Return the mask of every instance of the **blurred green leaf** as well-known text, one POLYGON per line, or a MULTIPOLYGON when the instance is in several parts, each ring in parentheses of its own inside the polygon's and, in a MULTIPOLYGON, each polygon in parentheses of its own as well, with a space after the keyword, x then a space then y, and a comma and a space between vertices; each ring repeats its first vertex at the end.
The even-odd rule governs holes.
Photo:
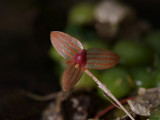
MULTIPOLYGON (((104 72, 102 76, 102 83, 104 83, 111 92, 116 98, 121 98, 125 96, 130 92, 132 83, 131 79, 127 70, 123 68, 119 67, 116 67, 112 68, 104 72)), ((103 95, 103 93, 99 88, 99 92, 101 93, 99 93, 102 97, 103 98, 105 97, 101 95, 103 95)))
POLYGON ((151 33, 146 37, 147 44, 148 43, 156 52, 160 53, 160 31, 156 31, 151 33))
POLYGON ((153 52, 147 45, 143 44, 139 44, 129 40, 125 40, 121 41, 117 43, 116 44, 113 49, 120 57, 120 63, 123 65, 128 66, 132 66, 145 65, 152 62, 153 60, 153 52))
POLYGON ((145 67, 137 67, 133 69, 132 68, 131 74, 136 87, 137 88, 142 87, 146 88, 150 88, 153 87, 153 77, 151 71, 150 71, 145 67))
POLYGON ((69 23, 71 24, 75 24, 82 25, 91 23, 94 19, 94 14, 93 16, 94 12, 94 5, 95 4, 91 3, 87 2, 89 3, 81 3, 74 6, 70 11, 68 17, 69 15, 69 23))

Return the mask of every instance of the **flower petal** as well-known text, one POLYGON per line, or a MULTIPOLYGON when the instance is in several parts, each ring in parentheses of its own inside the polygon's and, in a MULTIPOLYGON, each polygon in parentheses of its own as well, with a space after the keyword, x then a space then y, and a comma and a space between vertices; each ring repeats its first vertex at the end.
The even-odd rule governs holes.
POLYGON ((62 32, 56 31, 52 31, 50 35, 51 39, 51 41, 53 45, 59 54, 65 58, 72 58, 76 53, 80 52, 81 49, 83 49, 83 47, 81 43, 76 39, 70 36, 69 35, 62 32))
POLYGON ((94 69, 107 69, 114 66, 115 65, 119 62, 120 58, 117 54, 111 51, 98 48, 94 48, 87 50, 87 65, 86 63, 87 68, 94 69))
POLYGON ((64 91, 66 91, 72 88, 80 79, 83 73, 83 71, 79 68, 75 68, 75 66, 72 62, 71 64, 67 64, 67 68, 65 70, 63 74, 62 86, 64 91))

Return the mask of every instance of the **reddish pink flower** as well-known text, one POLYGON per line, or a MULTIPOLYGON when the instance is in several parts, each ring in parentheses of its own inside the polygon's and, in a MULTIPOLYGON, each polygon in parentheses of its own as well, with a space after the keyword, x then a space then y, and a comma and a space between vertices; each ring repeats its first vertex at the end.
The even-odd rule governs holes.
POLYGON ((63 75, 62 86, 64 91, 71 89, 80 79, 84 71, 89 68, 90 69, 107 69, 112 67, 118 63, 120 59, 118 55, 115 53, 111 51, 98 48, 92 48, 88 50, 83 49, 83 47, 81 43, 76 39, 62 32, 57 31, 53 31, 50 35, 52 44, 60 55, 64 57, 66 60, 67 67, 64 72, 63 75))

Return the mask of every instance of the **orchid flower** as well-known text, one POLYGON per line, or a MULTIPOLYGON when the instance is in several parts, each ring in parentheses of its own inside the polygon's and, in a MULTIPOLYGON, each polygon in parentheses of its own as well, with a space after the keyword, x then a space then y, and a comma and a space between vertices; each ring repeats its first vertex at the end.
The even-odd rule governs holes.
POLYGON ((63 76, 62 85, 64 91, 66 91, 72 88, 80 79, 83 73, 87 69, 106 69, 112 67, 118 63, 120 59, 118 55, 117 54, 113 52, 108 50, 104 50, 99 48, 94 48, 87 50, 83 49, 83 47, 81 43, 76 39, 62 32, 54 31, 55 32, 51 32, 51 41, 53 45, 59 54, 65 58, 66 60, 67 67, 64 72, 63 76))
POLYGON ((52 44, 59 54, 66 59, 66 62, 67 66, 63 74, 62 87, 64 91, 68 91, 69 90, 79 81, 85 71, 96 83, 97 83, 99 88, 100 88, 117 103, 126 113, 132 120, 135 120, 121 104, 111 93, 106 87, 106 86, 99 81, 93 74, 88 71, 88 69, 106 69, 110 68, 114 66, 119 62, 120 58, 117 54, 111 51, 98 48, 92 48, 88 50, 83 49, 83 47, 81 43, 76 39, 65 33, 57 31, 52 31, 50 35, 52 44))

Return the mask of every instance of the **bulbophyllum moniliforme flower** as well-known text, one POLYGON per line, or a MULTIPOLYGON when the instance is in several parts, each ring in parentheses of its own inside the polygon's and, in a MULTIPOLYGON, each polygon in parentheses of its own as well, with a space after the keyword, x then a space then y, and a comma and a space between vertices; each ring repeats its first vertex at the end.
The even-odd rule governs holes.
POLYGON ((51 41, 54 47, 60 55, 64 57, 66 60, 67 67, 64 72, 63 75, 62 86, 64 91, 71 89, 80 79, 83 73, 86 69, 107 69, 112 67, 118 63, 120 59, 120 57, 115 53, 109 50, 106 50, 98 48, 92 48, 88 50, 85 50, 80 42, 76 39, 62 32, 57 31, 53 31, 50 35, 51 37, 51 41))

